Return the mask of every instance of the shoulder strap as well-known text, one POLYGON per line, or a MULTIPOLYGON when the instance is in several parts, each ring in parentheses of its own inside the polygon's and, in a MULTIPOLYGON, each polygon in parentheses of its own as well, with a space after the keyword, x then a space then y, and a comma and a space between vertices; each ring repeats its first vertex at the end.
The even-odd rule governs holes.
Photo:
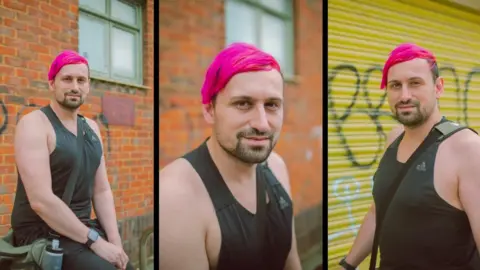
POLYGON ((77 182, 81 165, 83 158, 84 129, 84 125, 86 122, 84 117, 78 114, 77 129, 77 157, 72 171, 70 175, 63 194, 62 199, 67 206, 70 205, 74 190, 75 186, 77 182))
MULTIPOLYGON (((261 252, 265 251, 266 233, 266 203, 266 195, 265 195, 267 191, 266 186, 266 182, 262 164, 258 164, 256 170, 256 177, 257 175, 256 183, 257 205, 256 216, 255 214, 257 232, 258 238, 260 242, 261 252)), ((274 199, 270 197, 270 201, 274 199)))
MULTIPOLYGON (((393 182, 385 197, 386 198, 390 198, 383 202, 385 205, 380 209, 385 209, 381 212, 377 211, 376 216, 376 224, 369 270, 375 270, 379 240, 379 236, 383 220, 388 210, 388 208, 399 186, 409 169, 419 156, 433 144, 436 142, 441 142, 457 132, 469 127, 450 121, 443 118, 439 123, 435 125, 424 140, 407 161, 393 182)), ((476 133, 473 129, 469 129, 476 133)))

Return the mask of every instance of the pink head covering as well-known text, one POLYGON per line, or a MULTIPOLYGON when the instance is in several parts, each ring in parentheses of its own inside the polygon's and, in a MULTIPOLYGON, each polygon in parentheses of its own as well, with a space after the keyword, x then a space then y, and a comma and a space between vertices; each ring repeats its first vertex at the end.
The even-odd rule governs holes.
POLYGON ((394 65, 404 62, 419 58, 425 59, 430 62, 433 66, 436 62, 436 57, 429 51, 419 46, 412 43, 403 43, 397 47, 391 52, 389 57, 386 62, 383 69, 383 74, 380 89, 384 89, 387 83, 387 75, 390 68, 394 65))
POLYGON ((218 54, 213 61, 207 70, 204 83, 201 90, 202 100, 202 104, 208 104, 216 94, 220 92, 234 75, 244 72, 257 71, 266 71, 274 69, 281 73, 280 66, 273 56, 260 50, 252 45, 244 43, 233 43, 218 54))
POLYGON ((48 75, 48 79, 49 81, 54 80, 54 79, 57 74, 61 69, 63 66, 73 64, 86 64, 88 67, 88 60, 84 57, 80 55, 76 52, 71 50, 64 50, 54 59, 51 65, 48 75))

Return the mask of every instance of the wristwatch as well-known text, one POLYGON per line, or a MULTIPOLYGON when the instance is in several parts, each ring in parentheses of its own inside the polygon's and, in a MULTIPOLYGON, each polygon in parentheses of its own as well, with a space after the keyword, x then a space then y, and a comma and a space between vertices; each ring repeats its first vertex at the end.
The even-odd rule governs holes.
POLYGON ((344 257, 339 263, 339 265, 343 267, 346 270, 356 270, 356 267, 353 266, 347 263, 345 259, 347 257, 344 257))
POLYGON ((93 243, 97 240, 99 236, 98 232, 91 228, 90 228, 87 236, 87 240, 86 245, 90 248, 93 243))

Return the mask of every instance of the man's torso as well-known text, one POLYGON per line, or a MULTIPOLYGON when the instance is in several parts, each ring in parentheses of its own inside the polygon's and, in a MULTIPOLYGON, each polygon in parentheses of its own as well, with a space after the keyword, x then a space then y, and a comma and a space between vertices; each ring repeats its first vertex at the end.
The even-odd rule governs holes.
MULTIPOLYGON (((205 247, 209 263, 211 269, 240 269, 243 263, 248 266, 250 257, 261 256, 257 251, 258 246, 253 244, 256 240, 252 234, 252 227, 255 227, 255 216, 257 204, 255 190, 255 181, 251 181, 247 186, 243 185, 224 182, 229 191, 221 194, 228 198, 231 194, 233 203, 220 210, 215 205, 216 198, 212 197, 202 178, 187 160, 180 159, 174 162, 183 163, 184 175, 183 179, 187 179, 193 190, 198 211, 201 219, 197 222, 203 229, 205 233, 205 247), (235 261, 236 265, 232 265, 235 261)), ((285 260, 291 245, 291 224, 293 209, 290 199, 279 183, 276 189, 277 194, 281 194, 289 205, 283 209, 276 208, 277 201, 275 195, 271 196, 267 192, 267 224, 270 228, 267 238, 272 239, 276 238, 277 247, 270 247, 269 239, 266 244, 271 252, 270 256, 276 254, 279 260, 285 260), (272 220, 276 221, 275 228, 272 228, 272 220)), ((214 179, 214 181, 223 181, 223 179, 214 179)))
MULTIPOLYGON (((474 269, 480 269, 480 264, 473 268, 468 268, 477 252, 468 219, 462 208, 458 194, 458 181, 459 157, 460 153, 456 145, 469 130, 463 130, 444 141, 433 145, 417 158, 402 181, 394 197, 384 218, 380 238, 380 250, 382 267, 404 267, 412 269, 418 267, 428 269, 437 266, 442 266, 446 269, 474 269)), ((377 213, 385 211, 382 207, 382 202, 390 198, 382 197, 417 146, 402 145, 400 136, 387 150, 375 175, 373 191, 377 213)))
MULTIPOLYGON (((47 127, 47 144, 49 152, 49 159, 52 182, 52 190, 54 194, 61 198, 76 160, 77 153, 77 127, 76 123, 68 123, 60 121, 49 107, 44 107, 44 112, 40 111, 32 112, 42 114, 44 119, 44 123, 47 127)), ((72 198, 70 207, 79 219, 86 222, 90 218, 93 183, 96 171, 100 163, 102 155, 101 145, 98 137, 90 126, 84 123, 84 130, 83 159, 80 166, 79 175, 72 198)), ((31 208, 20 175, 18 175, 18 182, 16 197, 12 214, 12 225, 16 235, 23 234, 32 234, 31 239, 21 239, 20 242, 30 242, 39 236, 45 234, 48 227, 45 223, 31 208)))

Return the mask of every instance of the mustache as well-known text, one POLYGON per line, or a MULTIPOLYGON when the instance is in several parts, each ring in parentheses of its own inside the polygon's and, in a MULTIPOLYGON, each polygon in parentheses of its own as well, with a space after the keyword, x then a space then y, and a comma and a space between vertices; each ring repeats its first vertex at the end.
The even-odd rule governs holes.
POLYGON ((247 131, 242 131, 237 134, 237 137, 238 139, 246 137, 266 137, 270 140, 272 140, 274 135, 273 133, 269 132, 263 132, 253 128, 247 131))
POLYGON ((68 95, 81 95, 80 91, 76 90, 71 90, 69 91, 64 94, 65 96, 68 95))
POLYGON ((402 101, 398 102, 395 106, 395 108, 398 108, 400 106, 411 106, 418 107, 420 105, 418 101, 410 100, 405 100, 407 101, 402 101))

